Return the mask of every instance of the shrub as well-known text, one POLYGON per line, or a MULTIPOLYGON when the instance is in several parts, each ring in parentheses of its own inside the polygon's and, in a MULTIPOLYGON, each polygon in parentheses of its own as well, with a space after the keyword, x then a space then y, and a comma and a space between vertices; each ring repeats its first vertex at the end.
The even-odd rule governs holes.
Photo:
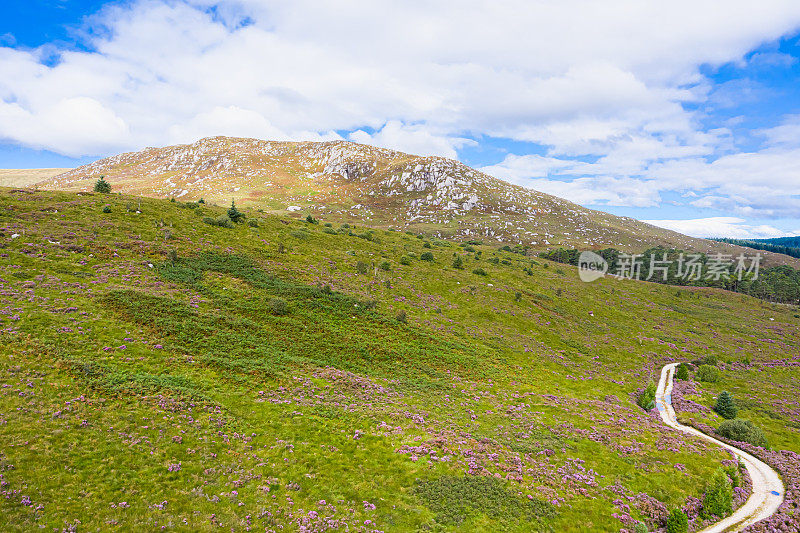
POLYGON ((318 221, 310 214, 308 215, 307 215, 306 219, 305 219, 307 223, 314 224, 318 224, 318 221))
POLYGON ((456 256, 453 261, 452 266, 455 269, 463 269, 463 260, 460 256, 456 256))
POLYGON ((286 301, 280 298, 272 298, 268 304, 271 313, 278 316, 282 316, 288 314, 288 306, 286 301))
POLYGON ((324 223, 324 227, 329 228, 330 228, 334 225, 333 224, 329 222, 325 222, 327 223, 324 223))
POLYGON ((642 522, 637 522, 633 530, 634 533, 648 533, 648 530, 646 525, 642 522))
POLYGON ((397 321, 403 323, 407 323, 407 316, 406 312, 401 310, 401 311, 397 313, 396 318, 397 321))
POLYGON ((338 234, 336 230, 335 230, 330 227, 325 227, 323 230, 324 233, 332 235, 336 235, 338 234))
POLYGON ((714 407, 714 411, 724 418, 729 420, 736 418, 738 411, 733 396, 727 391, 723 391, 718 398, 714 407))
POLYGON ((399 263, 402 265, 406 265, 407 266, 411 264, 411 260, 408 256, 404 255, 399 259, 399 263))
POLYGON ((656 384, 651 380, 648 384, 643 391, 641 391, 637 397, 636 403, 642 408, 649 411, 655 408, 655 400, 656 384))
POLYGON ((688 380, 689 376, 689 370, 687 364, 682 363, 676 368, 675 378, 682 380, 688 380))
POLYGON ((722 468, 718 468, 713 474, 705 493, 703 501, 703 509, 702 514, 706 519, 713 515, 721 518, 728 515, 732 512, 732 489, 729 478, 725 473, 722 468))
POLYGON ((519 292, 515 292, 515 296, 514 299, 516 302, 520 302, 522 297, 522 294, 519 292))
POLYGON ((389 262, 387 261, 383 261, 379 266, 380 269, 384 271, 389 271, 391 270, 391 266, 389 262))
POLYGON ((203 198, 200 198, 198 202, 198 204, 205 204, 205 202, 203 198))
POLYGON ((218 226, 221 228, 226 228, 230 229, 234 227, 233 220, 227 215, 220 215, 214 222, 214 226, 218 226))
POLYGON ((107 214, 112 212, 111 207, 107 205, 103 208, 102 212, 107 214))
POLYGON ((250 227, 254 227, 254 228, 259 226, 258 221, 255 219, 251 219, 247 222, 250 227))
POLYGON ((235 205, 233 199, 231 205, 227 212, 227 218, 234 223, 238 223, 242 221, 246 216, 238 210, 235 205))
POLYGON ((498 257, 492 257, 487 260, 490 263, 495 264, 499 264, 499 260, 500 261, 498 257))
POLYGON ((434 261, 434 257, 432 253, 433 252, 425 252, 420 255, 420 259, 424 261, 428 261, 430 262, 434 261))
POLYGON ((706 364, 704 364, 699 367, 696 376, 700 381, 707 382, 715 382, 719 381, 721 376, 718 368, 714 366, 706 364))
POLYGON ((727 420, 722 422, 717 430, 717 434, 734 441, 746 442, 758 447, 769 448, 766 438, 761 429, 754 425, 751 421, 743 419, 727 420))
POLYGON ((686 514, 680 509, 674 509, 670 514, 666 522, 665 527, 667 533, 687 533, 688 529, 688 519, 686 514))
POLYGON ((369 266, 366 262, 362 261, 358 261, 356 265, 356 269, 359 274, 366 274, 368 271, 369 266))
POLYGON ((107 194, 111 192, 111 187, 109 183, 105 180, 102 174, 99 179, 95 182, 94 187, 94 191, 103 194, 107 194))
POLYGON ((479 267, 479 268, 474 269, 472 272, 474 274, 482 276, 487 276, 487 274, 485 270, 479 267))

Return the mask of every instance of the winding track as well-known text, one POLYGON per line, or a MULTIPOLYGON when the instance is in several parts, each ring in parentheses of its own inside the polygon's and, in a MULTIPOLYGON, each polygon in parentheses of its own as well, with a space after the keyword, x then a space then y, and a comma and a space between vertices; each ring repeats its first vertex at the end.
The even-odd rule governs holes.
POLYGON ((664 423, 670 427, 714 443, 731 451, 741 458, 753 482, 753 492, 744 505, 729 517, 706 528, 701 533, 737 532, 752 524, 772 515, 784 500, 784 486, 778 474, 763 462, 748 453, 713 438, 695 429, 678 423, 671 401, 671 395, 675 370, 678 363, 670 363, 663 368, 656 393, 656 406, 664 423))

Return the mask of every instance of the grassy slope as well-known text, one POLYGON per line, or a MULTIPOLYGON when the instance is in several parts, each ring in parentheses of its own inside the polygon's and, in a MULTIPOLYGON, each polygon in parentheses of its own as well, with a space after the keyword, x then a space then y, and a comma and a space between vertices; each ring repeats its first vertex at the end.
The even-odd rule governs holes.
MULTIPOLYGON (((492 249, 485 247, 480 261, 447 241, 433 241, 434 263, 418 261, 425 241, 399 232, 374 231, 372 241, 286 218, 261 215, 259 227, 215 228, 200 221, 222 211, 206 206, 203 215, 179 203, 142 199, 140 214, 127 210, 139 201, 119 196, 3 192, 0 196, 0 462, 3 529, 29 529, 38 525, 63 528, 78 521, 88 527, 203 529, 286 526, 346 522, 352 529, 406 531, 425 526, 445 530, 617 529, 628 510, 613 503, 620 495, 644 492, 672 507, 702 493, 704 481, 726 456, 714 448, 673 435, 632 403, 628 395, 654 377, 664 361, 714 354, 724 360, 768 361, 798 352, 798 321, 793 311, 729 293, 608 280, 583 285, 567 266, 498 253, 508 264, 491 265, 492 249), (288 302, 288 315, 274 315, 270 301, 277 297, 288 302), (450 268, 454 252, 464 256, 465 270, 450 268), (409 267, 398 264, 403 254, 416 254, 409 267), (165 263, 166 251, 176 249, 179 261, 165 263), (356 273, 357 261, 368 263, 368 274, 356 273), (408 325, 394 319, 400 310, 408 312, 408 325), (389 272, 374 267, 388 260, 389 272), (470 272, 479 265, 488 277, 470 272), (472 502, 461 509, 453 501, 472 502)), ((773 431, 788 442, 794 429, 776 426, 773 431)), ((784 388, 796 394, 797 380, 785 379, 784 388)), ((630 516, 644 518, 631 502, 630 516)))

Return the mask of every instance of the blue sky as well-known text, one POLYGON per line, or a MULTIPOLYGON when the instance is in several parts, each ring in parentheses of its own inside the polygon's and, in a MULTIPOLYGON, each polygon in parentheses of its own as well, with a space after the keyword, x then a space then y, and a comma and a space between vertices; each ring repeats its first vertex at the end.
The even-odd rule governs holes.
POLYGON ((618 0, 599 3, 586 0, 475 2, 455 12, 448 3, 342 2, 249 0, 142 0, 117 2, 54 0, 7 3, 0 21, 0 168, 73 167, 117 152, 191 141, 216 134, 299 140, 347 139, 421 154, 450 156, 514 183, 562 196, 586 206, 638 218, 695 235, 778 236, 800 233, 800 4, 792 0, 730 1, 721 13, 716 1, 632 2, 618 0))

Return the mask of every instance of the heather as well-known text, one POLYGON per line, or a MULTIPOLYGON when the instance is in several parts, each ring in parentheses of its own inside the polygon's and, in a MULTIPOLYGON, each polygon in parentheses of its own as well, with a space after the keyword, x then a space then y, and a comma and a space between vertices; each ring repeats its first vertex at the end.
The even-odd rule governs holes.
POLYGON ((105 529, 367 531, 631 530, 641 521, 651 530, 665 527, 671 509, 683 509, 697 521, 710 478, 730 460, 726 452, 663 427, 658 417, 635 402, 667 361, 719 358, 720 382, 679 381, 705 416, 714 417, 711 386, 733 392, 739 412, 763 428, 775 450, 793 439, 795 369, 783 354, 798 349, 798 322, 792 310, 715 289, 685 287, 679 297, 671 287, 613 280, 585 284, 549 262, 477 242, 471 244, 341 224, 332 214, 315 223, 231 206, 256 224, 210 225, 202 221, 227 216, 228 207, 131 198, 112 194, 70 194, 4 190, 0 195, 0 508, 4 529, 105 529), (755 416, 763 406, 783 417, 770 426, 755 416), (745 374, 763 368, 764 378, 748 389, 745 374))

